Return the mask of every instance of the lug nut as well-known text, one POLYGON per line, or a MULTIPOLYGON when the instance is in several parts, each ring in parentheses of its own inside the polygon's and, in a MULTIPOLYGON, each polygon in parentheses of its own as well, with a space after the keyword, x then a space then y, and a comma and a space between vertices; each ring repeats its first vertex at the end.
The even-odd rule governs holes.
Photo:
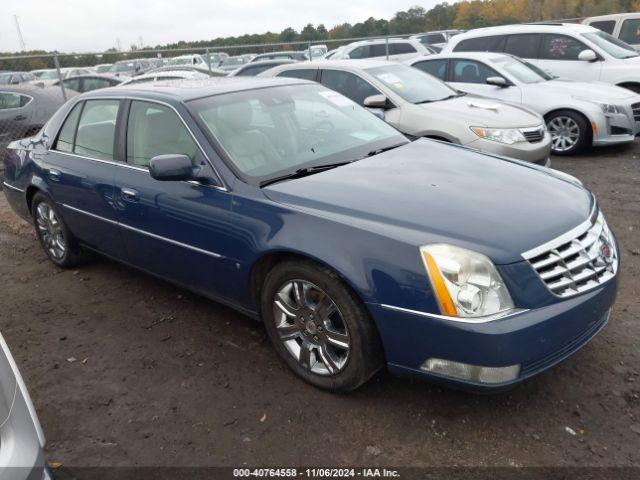
POLYGON ((318 337, 316 336, 314 336, 314 340, 317 341, 318 341, 318 337))

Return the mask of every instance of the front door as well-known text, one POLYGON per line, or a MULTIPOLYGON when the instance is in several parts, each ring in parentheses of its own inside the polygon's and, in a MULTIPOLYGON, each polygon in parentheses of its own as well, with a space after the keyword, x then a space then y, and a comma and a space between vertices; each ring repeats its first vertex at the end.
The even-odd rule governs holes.
POLYGON ((197 164, 209 169, 212 181, 219 181, 187 128, 173 109, 163 104, 135 100, 130 103, 128 118, 126 149, 127 166, 116 171, 116 199, 120 225, 129 260, 132 264, 194 290, 224 298, 231 298, 237 286, 238 269, 233 259, 228 256, 232 243, 231 195, 220 185, 180 181, 157 181, 150 176, 147 165, 154 156, 168 154, 186 154, 197 164))
POLYGON ((475 60, 465 59, 451 59, 451 86, 464 92, 493 98, 508 102, 520 104, 522 100, 521 89, 516 85, 511 84, 511 82, 492 68, 481 62, 475 60), (487 78, 496 77, 502 78, 507 82, 508 86, 502 87, 487 84, 487 78))

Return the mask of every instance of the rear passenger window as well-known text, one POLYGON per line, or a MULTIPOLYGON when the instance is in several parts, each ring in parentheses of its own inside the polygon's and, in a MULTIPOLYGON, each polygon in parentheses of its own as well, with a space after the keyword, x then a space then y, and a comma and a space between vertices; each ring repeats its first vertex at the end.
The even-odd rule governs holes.
POLYGON ((589 26, 593 27, 600 30, 612 35, 614 31, 616 22, 614 21, 616 20, 610 20, 608 21, 598 21, 590 23, 589 26))
POLYGON ((504 49, 504 52, 519 57, 527 59, 537 59, 538 57, 541 38, 541 34, 519 34, 517 35, 511 35, 507 37, 504 49))
POLYGON ((371 46, 367 45, 365 46, 361 46, 356 48, 352 51, 349 54, 349 58, 354 59, 370 58, 370 47, 371 46))
POLYGON ((446 39, 444 35, 445 34, 440 33, 438 34, 428 34, 426 37, 426 43, 431 44, 433 44, 446 43, 446 39))
POLYGON ((551 60, 556 60, 573 61, 577 60, 581 51, 589 49, 583 43, 569 36, 553 34, 546 34, 544 38, 541 58, 551 60))
POLYGON ((446 73, 447 60, 431 60, 429 61, 425 61, 414 64, 413 67, 414 67, 438 78, 445 81, 446 73))
POLYGON ((82 102, 76 105, 66 119, 59 133, 55 148, 56 150, 69 153, 73 152, 74 137, 78 123, 78 121, 82 107, 82 102))
POLYGON ((486 37, 481 37, 464 40, 457 44, 454 49, 455 52, 489 51, 492 52, 502 52, 504 44, 505 36, 488 36, 486 37))
POLYGON ((412 45, 408 43, 389 43, 389 55, 406 54, 415 53, 416 49, 412 45))
POLYGON ((296 70, 287 70, 282 72, 277 75, 279 77, 283 77, 301 79, 315 81, 317 76, 317 69, 300 69, 296 70))
POLYGON ((181 120, 173 110, 165 106, 149 102, 133 101, 130 109, 127 132, 127 162, 136 166, 148 167, 151 158, 159 155, 172 154, 183 154, 189 156, 195 165, 198 148, 195 142, 181 120))
POLYGON ((120 102, 119 100, 90 100, 86 102, 79 121, 73 152, 80 155, 102 160, 114 160, 114 148, 116 123, 120 102))

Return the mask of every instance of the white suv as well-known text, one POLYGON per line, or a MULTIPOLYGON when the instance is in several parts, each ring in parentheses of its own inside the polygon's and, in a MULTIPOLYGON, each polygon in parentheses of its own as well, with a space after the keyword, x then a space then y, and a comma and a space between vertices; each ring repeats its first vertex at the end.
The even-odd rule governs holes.
POLYGON ((528 25, 515 25, 477 29, 454 37, 444 49, 442 53, 455 52, 486 51, 507 53, 526 59, 531 63, 557 76, 580 81, 600 81, 624 87, 640 94, 640 57, 633 47, 600 30, 589 26, 574 24, 530 24, 528 25))
POLYGON ((370 58, 383 59, 387 57, 387 41, 388 43, 388 54, 390 60, 406 60, 413 57, 428 55, 432 52, 419 41, 414 39, 401 39, 395 38, 385 39, 378 39, 354 42, 341 48, 331 56, 331 60, 354 59, 372 59, 370 58))
POLYGON ((640 50, 640 12, 624 13, 605 15, 587 18, 582 21, 582 24, 591 26, 610 34, 632 46, 637 50, 640 50))

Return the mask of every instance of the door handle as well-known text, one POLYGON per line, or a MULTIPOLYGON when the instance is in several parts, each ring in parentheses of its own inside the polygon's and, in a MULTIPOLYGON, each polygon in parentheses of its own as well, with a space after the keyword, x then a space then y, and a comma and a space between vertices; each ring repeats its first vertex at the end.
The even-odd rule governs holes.
POLYGON ((128 188, 122 188, 121 191, 123 199, 127 200, 128 201, 134 202, 138 201, 138 193, 136 190, 128 188))
POLYGON ((59 182, 60 181, 62 177, 62 174, 59 170, 55 169, 50 169, 49 172, 49 178, 53 181, 59 182))
POLYGON ((13 118, 14 121, 23 121, 27 119, 27 117, 23 115, 19 115, 13 118))

